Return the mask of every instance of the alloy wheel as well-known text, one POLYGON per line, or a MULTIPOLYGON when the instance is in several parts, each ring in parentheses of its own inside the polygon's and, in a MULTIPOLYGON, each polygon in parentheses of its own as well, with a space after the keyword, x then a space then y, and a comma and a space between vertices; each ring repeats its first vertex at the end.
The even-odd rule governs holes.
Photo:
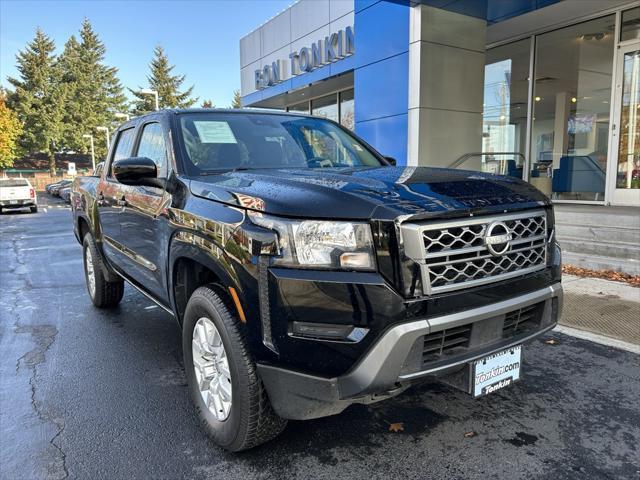
POLYGON ((221 335, 212 321, 208 318, 202 317, 197 322, 193 330, 192 345, 193 366, 199 392, 205 404, 211 413, 220 421, 226 420, 230 413, 232 402, 232 382, 228 359, 221 335))

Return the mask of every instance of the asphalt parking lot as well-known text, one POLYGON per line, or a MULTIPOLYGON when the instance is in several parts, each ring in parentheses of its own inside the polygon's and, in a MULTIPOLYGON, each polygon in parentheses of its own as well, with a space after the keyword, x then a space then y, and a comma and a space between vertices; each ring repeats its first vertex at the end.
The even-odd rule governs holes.
POLYGON ((291 422, 281 437, 268 444, 242 454, 229 454, 214 446, 201 431, 187 395, 179 331, 173 319, 129 286, 118 310, 100 311, 92 307, 85 288, 80 247, 73 237, 69 207, 43 204, 38 214, 3 213, 0 217, 0 358, 1 386, 0 409, 0 477, 4 479, 59 478, 123 479, 128 478, 266 478, 404 478, 465 479, 486 478, 623 479, 640 478, 640 356, 555 332, 524 348, 524 381, 478 401, 441 384, 429 383, 414 387, 395 399, 367 407, 354 405, 338 416, 307 422, 291 422), (401 423, 398 433, 390 430, 390 425, 401 423))

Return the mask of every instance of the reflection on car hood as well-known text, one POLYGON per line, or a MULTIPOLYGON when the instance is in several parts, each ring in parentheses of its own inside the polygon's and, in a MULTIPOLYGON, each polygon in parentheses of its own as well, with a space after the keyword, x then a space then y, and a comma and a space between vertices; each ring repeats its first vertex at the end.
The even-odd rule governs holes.
POLYGON ((518 179, 470 171, 417 167, 363 167, 359 168, 287 169, 260 169, 189 178, 192 193, 197 196, 275 215, 310 218, 369 219, 394 219, 400 216, 415 215, 419 218, 448 213, 479 212, 521 209, 548 204, 547 198, 532 186, 518 179))

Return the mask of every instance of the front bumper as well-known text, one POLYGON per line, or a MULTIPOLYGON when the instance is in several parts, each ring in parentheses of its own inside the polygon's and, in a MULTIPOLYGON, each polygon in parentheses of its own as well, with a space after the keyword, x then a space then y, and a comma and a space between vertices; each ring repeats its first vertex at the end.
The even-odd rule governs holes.
POLYGON ((529 341, 554 327, 561 314, 563 297, 561 283, 556 283, 551 286, 495 303, 454 313, 395 325, 391 327, 372 344, 365 355, 345 374, 329 378, 312 375, 263 363, 257 364, 260 374, 274 409, 282 417, 292 419, 308 419, 337 414, 353 403, 371 403, 396 395, 408 387, 414 380, 430 376, 443 375, 471 361, 514 345, 529 341), (446 338, 444 332, 469 325, 469 339, 467 348, 458 349, 434 361, 422 361, 422 345, 427 336, 439 332, 446 338), (514 312, 520 312, 533 306, 540 309, 536 326, 518 335, 504 337, 505 319, 514 312))

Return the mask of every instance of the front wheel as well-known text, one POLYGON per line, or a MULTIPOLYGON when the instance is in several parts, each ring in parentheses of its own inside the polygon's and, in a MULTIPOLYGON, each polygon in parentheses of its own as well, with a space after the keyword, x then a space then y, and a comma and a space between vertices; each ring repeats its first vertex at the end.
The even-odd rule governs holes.
POLYGON ((106 280, 103 262, 94 240, 91 234, 87 233, 84 238, 83 243, 84 266, 87 289, 90 297, 94 305, 99 308, 107 308, 114 307, 119 304, 123 296, 124 290, 124 283, 122 280, 113 282, 106 280))
POLYGON ((266 442, 279 435, 288 423, 274 413, 247 347, 243 334, 230 310, 212 288, 200 287, 192 295, 186 307, 183 329, 183 355, 190 393, 205 431, 217 444, 230 451, 239 451, 249 449, 266 442))

